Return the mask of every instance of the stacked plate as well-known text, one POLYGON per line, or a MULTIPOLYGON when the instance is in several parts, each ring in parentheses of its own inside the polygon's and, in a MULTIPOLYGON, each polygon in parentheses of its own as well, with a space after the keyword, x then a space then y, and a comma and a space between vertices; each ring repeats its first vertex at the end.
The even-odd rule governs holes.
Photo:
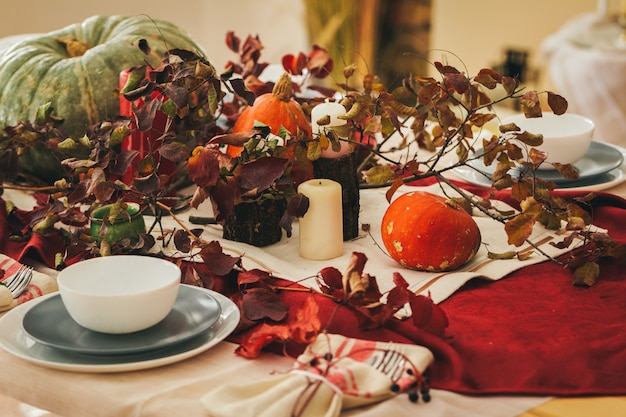
POLYGON ((239 311, 236 305, 226 297, 213 291, 193 286, 181 285, 177 299, 169 315, 155 326, 135 333, 117 335, 94 332, 79 325, 70 317, 58 293, 50 294, 17 307, 0 318, 0 345, 10 353, 36 364, 57 369, 81 372, 116 372, 143 369, 169 364, 191 357, 210 348, 226 338, 236 327, 239 322, 239 311))
MULTIPOLYGON (((572 165, 579 173, 579 178, 574 180, 563 178, 556 170, 544 169, 536 171, 537 177, 555 182, 560 189, 593 189, 598 190, 608 188, 624 180, 624 174, 621 168, 624 161, 625 150, 612 145, 600 142, 592 142, 588 152, 582 159, 572 165)), ((492 183, 491 178, 496 165, 485 166, 481 158, 469 162, 467 166, 454 169, 457 176, 473 184, 490 187, 492 183)))

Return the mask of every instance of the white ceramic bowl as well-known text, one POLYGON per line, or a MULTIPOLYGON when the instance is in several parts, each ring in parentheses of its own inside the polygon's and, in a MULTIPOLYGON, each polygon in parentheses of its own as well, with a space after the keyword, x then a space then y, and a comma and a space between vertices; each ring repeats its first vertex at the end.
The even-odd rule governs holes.
POLYGON ((116 334, 129 333, 145 329, 156 324, 167 316, 171 310, 177 297, 181 275, 180 269, 173 263, 162 259, 146 256, 124 255, 102 257, 81 261, 66 268, 59 273, 57 280, 61 298, 70 316, 83 327, 99 332, 116 334))
POLYGON ((514 123, 522 130, 530 133, 543 135, 543 143, 536 148, 547 154, 546 163, 541 165, 539 169, 553 169, 552 163, 573 164, 585 156, 592 142, 595 125, 591 119, 575 114, 556 115, 552 113, 544 112, 541 118, 527 118, 522 114, 509 117, 503 120, 502 124, 514 123))

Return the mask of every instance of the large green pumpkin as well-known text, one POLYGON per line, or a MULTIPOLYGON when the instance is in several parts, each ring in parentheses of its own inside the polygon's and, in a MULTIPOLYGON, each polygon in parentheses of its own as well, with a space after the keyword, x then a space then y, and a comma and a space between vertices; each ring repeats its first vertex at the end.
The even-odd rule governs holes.
POLYGON ((82 136, 89 125, 119 115, 119 98, 117 92, 120 72, 124 69, 150 61, 153 65, 159 65, 159 59, 167 49, 178 48, 189 49, 204 55, 201 47, 194 42, 187 33, 172 23, 143 16, 93 16, 78 24, 74 24, 50 33, 31 36, 0 52, 0 125, 12 125, 20 121, 34 120, 38 108, 51 101, 56 116, 62 117, 64 121, 60 128, 74 138, 82 136), (70 54, 66 44, 68 39, 74 39, 88 48, 77 57, 70 54), (138 39, 146 39, 153 52, 152 56, 146 56, 137 45, 138 39))

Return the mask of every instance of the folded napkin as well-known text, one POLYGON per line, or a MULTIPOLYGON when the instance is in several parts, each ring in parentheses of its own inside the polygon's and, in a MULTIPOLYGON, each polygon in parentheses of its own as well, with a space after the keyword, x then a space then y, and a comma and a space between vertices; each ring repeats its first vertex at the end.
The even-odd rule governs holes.
MULTIPOLYGON (((21 295, 14 299, 8 289, 4 285, 0 285, 0 312, 9 310, 23 303, 32 299, 58 290, 56 280, 38 271, 33 271, 33 275, 32 280, 27 289, 21 295)), ((0 254, 0 269, 4 271, 4 275, 0 280, 3 281, 17 271, 20 266, 19 262, 3 254, 0 254)))
POLYGON ((261 417, 326 417, 339 416, 342 410, 353 408, 386 400, 401 392, 408 392, 413 401, 417 399, 421 389, 423 400, 428 401, 427 384, 421 375, 433 361, 433 354, 423 346, 396 343, 388 343, 349 338, 335 334, 321 334, 298 358, 292 369, 283 374, 277 374, 262 381, 239 384, 223 385, 211 391, 200 400, 212 417, 250 416, 261 417), (403 369, 389 376, 376 368, 390 352, 399 352, 403 369))

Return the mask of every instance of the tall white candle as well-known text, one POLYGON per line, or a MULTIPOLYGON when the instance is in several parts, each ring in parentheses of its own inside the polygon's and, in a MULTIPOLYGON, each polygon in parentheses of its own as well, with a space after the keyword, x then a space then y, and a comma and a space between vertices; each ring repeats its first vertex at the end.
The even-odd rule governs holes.
MULTIPOLYGON (((346 109, 340 103, 327 101, 317 105, 311 110, 312 132, 315 137, 326 129, 333 127, 345 125, 347 121, 337 117, 346 113, 346 109), (330 116, 330 121, 327 125, 320 126, 317 122, 325 116, 330 116)), ((341 147, 339 151, 335 151, 330 147, 322 151, 321 156, 325 158, 338 158, 349 154, 352 150, 352 146, 347 141, 340 141, 341 147)))
POLYGON ((304 216, 299 219, 299 254, 304 258, 314 260, 325 260, 335 258, 343 254, 343 230, 342 207, 342 191, 340 183, 327 179, 314 179, 301 183, 297 191, 309 198, 309 207, 304 216))

